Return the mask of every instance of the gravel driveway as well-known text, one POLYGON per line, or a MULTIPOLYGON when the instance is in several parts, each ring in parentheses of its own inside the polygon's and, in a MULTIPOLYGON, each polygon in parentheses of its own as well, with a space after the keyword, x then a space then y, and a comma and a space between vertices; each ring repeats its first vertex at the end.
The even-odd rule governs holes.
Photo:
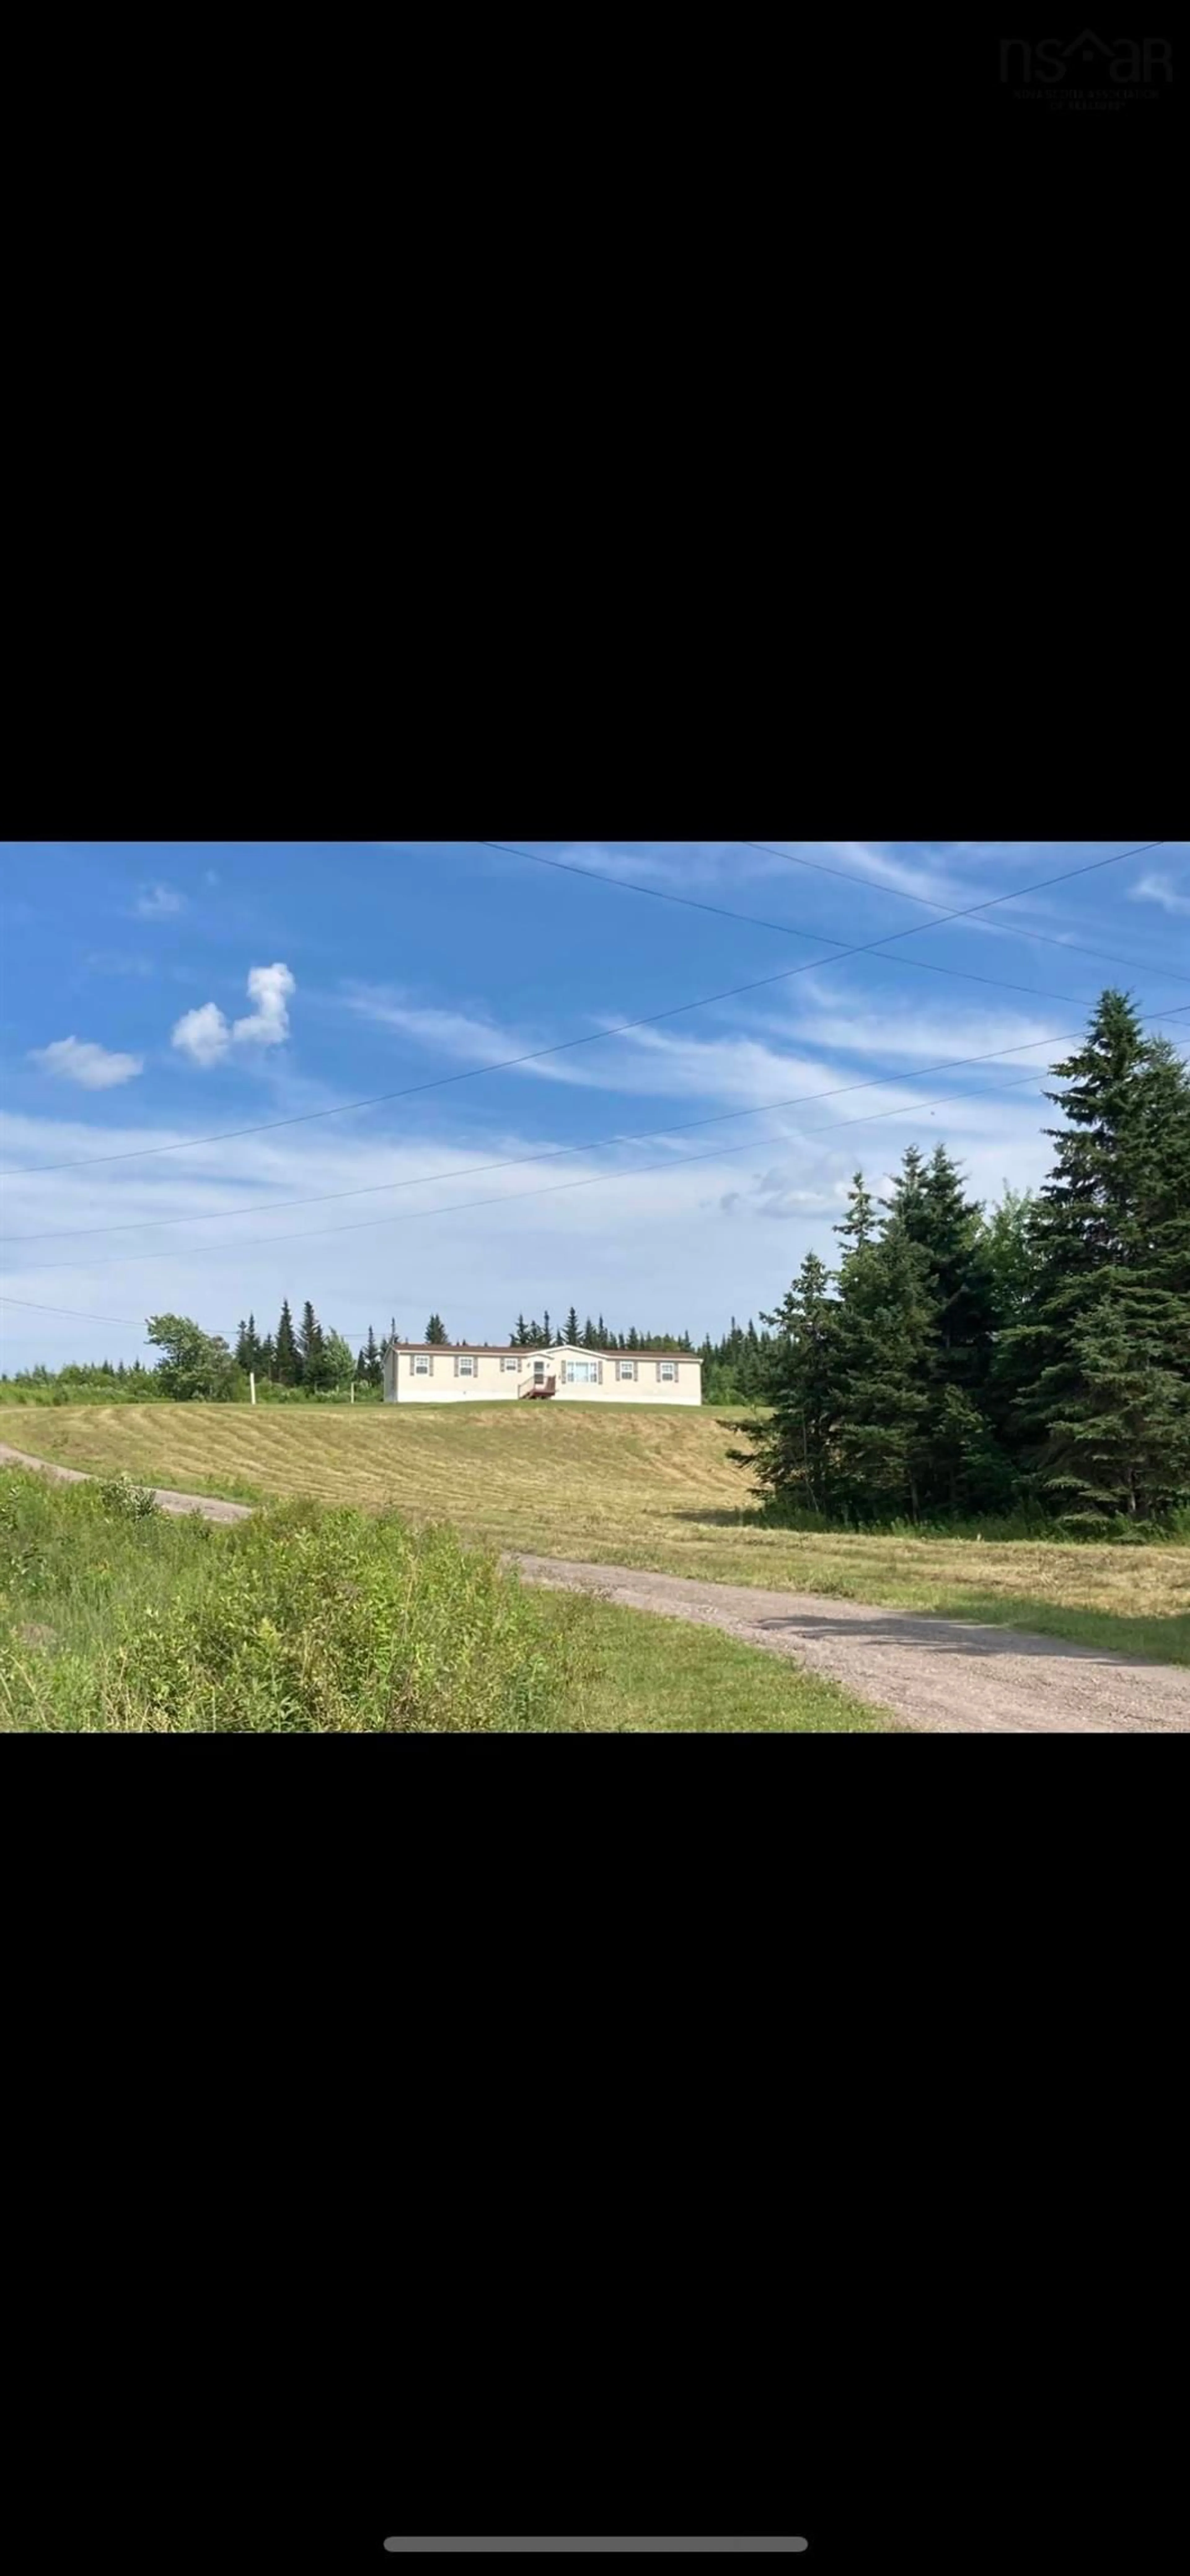
POLYGON ((581 1590, 626 1606, 713 1625, 748 1644, 792 1657, 808 1670, 837 1681, 870 1704, 885 1707, 915 1731, 1190 1731, 1190 1668, 1171 1667, 987 1624, 913 1615, 885 1607, 685 1579, 635 1569, 578 1564, 519 1554, 512 1558, 526 1580, 555 1588, 581 1590))
MULTIPOLYGON (((716 1627, 748 1644, 791 1657, 807 1669, 837 1681, 870 1704, 888 1709, 913 1731, 992 1732, 1190 1731, 1190 1668, 1171 1667, 992 1625, 922 1616, 826 1598, 704 1582, 635 1569, 561 1561, 518 1553, 507 1556, 527 1581, 556 1589, 580 1590, 625 1606, 716 1627)), ((154 1488, 161 1509, 227 1523, 250 1517, 251 1506, 154 1488)), ((63 1482, 93 1481, 87 1475, 0 1444, 0 1464, 21 1465, 63 1482)))
MULTIPOLYGON (((235 1522, 251 1516, 251 1507, 219 1498, 190 1495, 167 1489, 154 1489, 155 1498, 161 1510, 174 1515, 193 1514, 218 1523, 235 1522)), ((0 1442, 0 1465, 18 1465, 44 1474, 52 1481, 67 1483, 97 1481, 90 1475, 17 1450, 0 1442)))

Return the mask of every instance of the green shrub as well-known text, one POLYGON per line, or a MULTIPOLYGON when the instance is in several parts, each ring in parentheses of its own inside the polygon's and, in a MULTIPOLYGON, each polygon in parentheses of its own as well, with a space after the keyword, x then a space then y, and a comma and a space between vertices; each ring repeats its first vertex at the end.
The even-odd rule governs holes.
POLYGON ((466 1548, 449 1528, 412 1532, 392 1514, 378 1519, 303 1502, 280 1505, 231 1528, 113 1508, 102 1488, 54 1488, 18 1471, 0 1472, 0 1725, 24 1730, 467 1732, 581 1728, 590 1663, 581 1603, 560 1621, 491 1558, 466 1548), (29 1645, 29 1611, 50 1616, 49 1637, 29 1645))
POLYGON ((139 1484, 124 1470, 115 1475, 99 1481, 97 1490, 102 1507, 107 1513, 135 1520, 151 1518, 159 1509, 153 1488, 139 1484))

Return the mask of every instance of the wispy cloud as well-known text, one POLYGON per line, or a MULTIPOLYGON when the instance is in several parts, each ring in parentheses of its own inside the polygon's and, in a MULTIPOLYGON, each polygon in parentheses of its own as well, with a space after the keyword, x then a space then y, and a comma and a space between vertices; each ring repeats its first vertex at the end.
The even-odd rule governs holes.
POLYGON ((1130 890, 1131 900, 1145 900, 1155 903, 1171 914, 1190 915, 1190 877, 1185 881, 1187 891, 1182 891, 1164 871, 1148 871, 1130 890))
POLYGON ((501 1027, 480 1015, 417 1004, 391 988, 352 984, 343 995, 350 1010, 377 1025, 390 1028, 433 1051, 487 1063, 517 1052, 519 1047, 530 1043, 513 1030, 501 1027))
MULTIPOLYGON (((873 886, 905 894, 944 908, 978 900, 980 889, 948 867, 943 859, 924 853, 911 859, 878 842, 837 841, 826 844, 826 856, 870 880, 873 886)), ((804 846, 808 857, 821 855, 815 843, 804 846)))
POLYGON ((861 1000, 817 978, 807 979, 792 1009, 788 1032, 799 1043, 841 1058, 879 1059, 891 1064, 941 1062, 1003 1050, 1049 1046, 1054 1033, 1075 1024, 1077 1008, 1064 1019, 1062 1003, 1039 1002, 1036 1011, 916 1008, 905 998, 876 1010, 867 996, 861 1000))
POLYGON ((246 986, 256 1010, 230 1024, 219 1006, 211 1001, 183 1014, 172 1031, 172 1045, 203 1070, 225 1059, 237 1045, 273 1047, 284 1043, 289 1033, 288 1001, 296 989, 296 981, 287 965, 281 962, 250 970, 246 986))
MULTIPOLYGON (((351 1010, 379 1026, 390 1028, 431 1052, 465 1063, 490 1065, 531 1053, 534 1048, 549 1045, 548 1037, 497 1023, 482 1014, 417 1004, 398 989, 357 984, 346 987, 342 998, 351 1010)), ((583 1061, 563 1056, 528 1062, 519 1069, 560 1083, 604 1088, 604 1080, 583 1061)))
POLYGON ((136 1055, 108 1050, 98 1043, 81 1041, 72 1035, 40 1049, 28 1050, 30 1058, 51 1075, 73 1081, 89 1090, 102 1090, 123 1084, 141 1073, 144 1059, 136 1055))
POLYGON ((140 888, 133 910, 136 917, 147 920, 159 920, 176 915, 185 908, 186 898, 176 889, 163 882, 157 882, 140 888))

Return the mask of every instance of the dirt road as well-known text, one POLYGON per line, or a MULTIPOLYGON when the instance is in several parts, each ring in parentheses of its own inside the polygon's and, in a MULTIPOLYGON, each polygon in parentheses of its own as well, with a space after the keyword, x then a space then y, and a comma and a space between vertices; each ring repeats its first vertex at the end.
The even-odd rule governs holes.
MULTIPOLYGON (((626 1606, 716 1627, 748 1644, 791 1657, 807 1669, 838 1681, 862 1699, 890 1711, 913 1731, 1000 1732, 1190 1731, 1190 1668, 1170 1667, 991 1625, 929 1617, 841 1600, 704 1582, 636 1569, 584 1564, 514 1553, 507 1558, 526 1580, 549 1588, 581 1590, 626 1606)), ((249 1517, 251 1506, 155 1488, 160 1508, 228 1523, 249 1517)), ((62 1482, 93 1481, 83 1474, 0 1444, 0 1464, 22 1465, 62 1482)))
POLYGON ((996 1626, 922 1616, 846 1601, 690 1580, 635 1569, 574 1564, 530 1556, 516 1556, 524 1579, 552 1587, 582 1590, 626 1606, 713 1625, 748 1644, 790 1656, 807 1669, 837 1681, 871 1704, 887 1708, 915 1731, 983 1732, 1190 1731, 1190 1668, 1169 1667, 996 1626))
MULTIPOLYGON (((239 1521, 250 1516, 252 1507, 213 1497, 203 1497, 154 1488, 155 1499, 162 1510, 174 1515, 193 1514, 221 1524, 239 1521)), ((97 1481, 87 1474, 17 1450, 0 1442, 0 1465, 19 1465, 44 1474, 52 1481, 67 1483, 97 1481)))

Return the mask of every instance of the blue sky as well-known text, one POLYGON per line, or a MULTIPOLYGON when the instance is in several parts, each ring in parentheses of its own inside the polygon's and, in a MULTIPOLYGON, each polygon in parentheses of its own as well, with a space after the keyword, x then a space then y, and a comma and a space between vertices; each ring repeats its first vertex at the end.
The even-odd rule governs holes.
POLYGON ((503 1339, 517 1314, 578 1310, 700 1336, 776 1303, 808 1248, 833 1256, 832 1227, 857 1164, 880 1187, 908 1141, 947 1140, 982 1197, 1037 1182, 1048 1162, 1039 1074, 1108 982, 1123 983, 1152 1014, 1190 1001, 1190 846, 1178 841, 965 922, 932 929, 925 902, 959 908, 1105 856, 1128 842, 801 842, 772 834, 785 858, 737 842, 523 842, 525 850, 613 877, 609 886, 472 842, 5 844, 0 852, 0 1292, 117 1324, 0 1303, 0 1366, 135 1354, 148 1312, 179 1310, 230 1336, 249 1307, 262 1330, 306 1297, 353 1341, 371 1324, 417 1337, 436 1308, 453 1338, 503 1339), (758 990, 519 1067, 331 1117, 307 1114, 455 1074, 795 968, 809 969, 758 990), (627 880, 812 934, 797 937, 629 892, 627 880), (282 1119, 307 1123, 166 1153, 144 1150, 282 1119), (913 927, 889 953, 830 962, 831 950, 913 927), (947 1076, 926 1069, 994 1048, 1015 1052, 947 1076), (546 1162, 477 1174, 470 1167, 521 1155, 546 1162), (1126 968, 1077 953, 1073 941, 1135 962, 1126 968))

